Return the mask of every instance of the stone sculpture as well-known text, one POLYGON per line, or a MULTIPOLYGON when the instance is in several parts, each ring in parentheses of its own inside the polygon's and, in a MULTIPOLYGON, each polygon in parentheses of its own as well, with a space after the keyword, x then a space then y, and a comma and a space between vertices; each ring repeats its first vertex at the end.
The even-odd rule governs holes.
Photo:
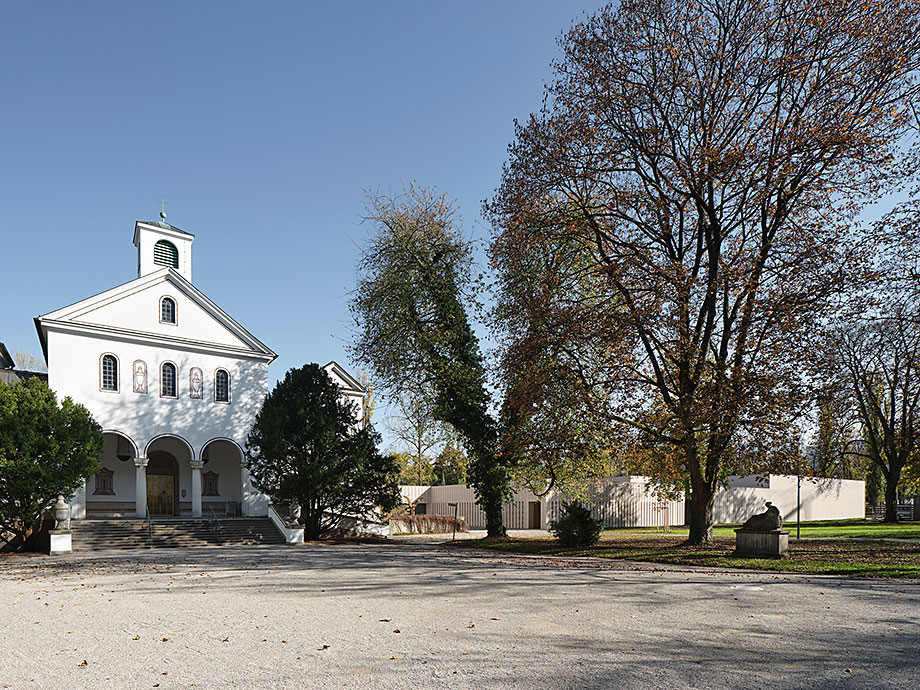
POLYGON ((766 503, 767 509, 765 512, 756 514, 747 519, 740 528, 740 531, 755 532, 760 532, 777 530, 781 529, 783 521, 779 509, 768 501, 766 503))
POLYGON ((69 530, 70 528, 71 511, 70 506, 64 499, 63 495, 58 495, 57 500, 53 507, 54 512, 54 516, 56 523, 54 529, 57 530, 69 530))

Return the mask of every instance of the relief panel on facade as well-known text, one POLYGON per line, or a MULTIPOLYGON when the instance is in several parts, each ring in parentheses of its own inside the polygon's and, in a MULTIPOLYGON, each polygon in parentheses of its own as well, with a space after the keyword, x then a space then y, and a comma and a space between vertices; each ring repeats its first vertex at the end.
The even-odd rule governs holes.
POLYGON ((190 371, 190 398, 195 399, 203 399, 203 375, 201 369, 194 366, 190 371))
POLYGON ((135 393, 147 394, 147 366, 145 362, 141 360, 134 361, 133 370, 133 389, 135 393))

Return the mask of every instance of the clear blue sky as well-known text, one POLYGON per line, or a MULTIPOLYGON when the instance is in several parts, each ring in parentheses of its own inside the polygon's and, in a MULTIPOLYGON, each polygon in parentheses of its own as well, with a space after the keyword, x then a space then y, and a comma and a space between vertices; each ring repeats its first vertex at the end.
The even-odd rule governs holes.
POLYGON ((269 371, 272 382, 303 362, 336 360, 351 368, 345 346, 350 337, 347 295, 353 289, 358 248, 370 229, 360 223, 365 189, 399 190, 402 181, 416 180, 457 198, 468 234, 486 237, 479 206, 496 188, 514 123, 539 107, 560 32, 601 3, 542 0, 429 2, 307 2, 7 3, 4 7, 0 46, 2 96, 0 172, 0 240, 2 244, 0 341, 39 354, 32 318, 136 277, 136 256, 131 241, 135 219, 156 219, 161 195, 167 195, 169 222, 195 235, 193 277, 198 287, 280 355, 269 371))

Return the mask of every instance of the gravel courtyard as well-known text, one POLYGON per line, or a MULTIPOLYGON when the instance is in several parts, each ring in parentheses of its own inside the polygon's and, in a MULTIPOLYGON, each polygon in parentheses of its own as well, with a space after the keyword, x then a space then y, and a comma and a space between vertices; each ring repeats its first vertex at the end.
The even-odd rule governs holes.
POLYGON ((433 545, 394 543, 103 552, 63 557, 0 556, 0 687, 5 688, 589 688, 917 687, 920 672, 920 583, 683 569, 624 563, 592 563, 452 551, 433 545))

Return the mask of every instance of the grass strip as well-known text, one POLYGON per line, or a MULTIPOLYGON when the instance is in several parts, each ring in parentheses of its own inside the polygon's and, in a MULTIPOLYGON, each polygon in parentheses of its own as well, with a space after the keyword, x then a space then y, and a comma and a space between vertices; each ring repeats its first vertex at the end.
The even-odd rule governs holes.
POLYGON ((460 548, 478 547, 507 552, 566 557, 591 557, 684 565, 862 577, 899 578, 920 578, 920 543, 905 543, 864 539, 819 539, 798 541, 790 538, 788 559, 745 558, 734 555, 734 536, 716 536, 712 544, 701 546, 682 546, 687 534, 657 535, 653 532, 630 530, 604 532, 597 545, 580 548, 562 548, 553 538, 525 538, 468 540, 455 543, 460 548))

